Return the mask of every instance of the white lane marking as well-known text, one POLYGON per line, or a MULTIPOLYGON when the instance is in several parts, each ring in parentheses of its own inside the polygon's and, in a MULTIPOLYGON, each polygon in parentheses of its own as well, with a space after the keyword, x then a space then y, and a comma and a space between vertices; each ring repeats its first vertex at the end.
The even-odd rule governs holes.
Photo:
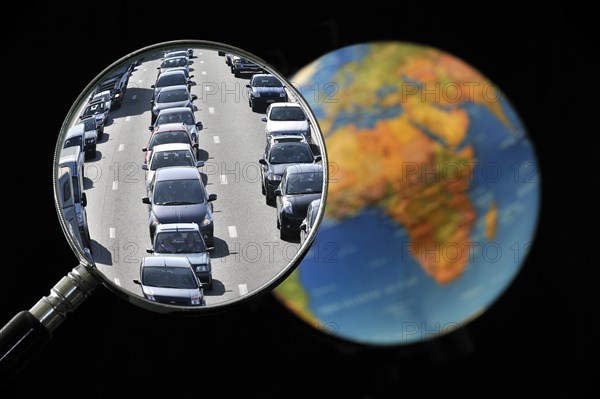
POLYGON ((238 286, 240 294, 240 295, 244 295, 248 293, 248 289, 246 284, 239 284, 238 286))
POLYGON ((117 286, 121 286, 121 283, 119 279, 115 277, 114 280, 114 281, 117 286))
POLYGON ((139 84, 143 82, 143 81, 142 79, 138 80, 137 84, 138 83, 139 84))
POLYGON ((200 64, 203 64, 205 62, 202 60, 198 62, 202 63, 200 64))
POLYGON ((215 144, 219 144, 220 143, 220 139, 219 136, 213 136, 213 139, 215 144))
POLYGON ((237 233, 236 226, 228 226, 228 230, 229 232, 230 238, 235 238, 237 237, 237 233))
POLYGON ((206 85, 205 90, 208 92, 212 90, 212 87, 208 86, 207 87, 206 85))
POLYGON ((220 180, 221 184, 225 185, 228 184, 227 176, 225 175, 220 175, 220 180))
POLYGON ((120 144, 118 150, 119 151, 123 151, 124 149, 124 144, 120 144))
POLYGON ((198 52, 197 55, 202 55, 202 52, 198 52))
POLYGON ((147 71, 147 68, 144 68, 143 70, 144 72, 147 71))
POLYGON ((132 100, 135 100, 137 97, 137 95, 133 95, 132 98, 132 100))
POLYGON ((202 73, 201 71, 202 75, 206 75, 207 74, 206 71, 202 71, 202 73))
POLYGON ((129 117, 128 115, 125 119, 126 122, 129 122, 131 119, 130 115, 129 117))
POLYGON ((113 238, 114 239, 116 234, 115 229, 116 228, 111 227, 109 230, 109 234, 110 238, 113 238))
POLYGON ((113 181, 112 188, 113 190, 117 190, 118 188, 118 181, 113 181))
POLYGON ((214 114, 215 112, 214 107, 210 107, 208 108, 209 114, 214 114))

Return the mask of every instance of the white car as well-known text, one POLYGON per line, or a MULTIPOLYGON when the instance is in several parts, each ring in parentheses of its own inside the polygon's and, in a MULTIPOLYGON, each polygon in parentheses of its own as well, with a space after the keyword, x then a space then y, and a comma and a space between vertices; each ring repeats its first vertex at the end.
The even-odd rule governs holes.
POLYGON ((266 111, 266 116, 262 118, 262 122, 266 122, 265 131, 267 136, 278 135, 303 135, 308 141, 311 136, 311 131, 309 121, 300 104, 291 102, 274 103, 269 105, 266 111))
POLYGON ((112 106, 111 92, 108 90, 106 90, 96 94, 91 98, 89 102, 91 103, 97 101, 103 101, 105 104, 105 109, 110 110, 112 106))
POLYGON ((200 167, 204 166, 204 162, 196 160, 195 151, 191 148, 189 144, 181 143, 172 143, 170 144, 166 144, 158 145, 153 148, 152 154, 149 163, 142 165, 142 169, 146 171, 146 187, 147 191, 155 173, 159 168, 174 166, 193 166, 200 167))

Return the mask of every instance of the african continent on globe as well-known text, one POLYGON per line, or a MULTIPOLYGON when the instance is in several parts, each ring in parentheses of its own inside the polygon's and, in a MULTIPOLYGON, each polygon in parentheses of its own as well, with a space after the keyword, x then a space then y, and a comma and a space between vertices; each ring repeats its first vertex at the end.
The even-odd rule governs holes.
POLYGON ((329 53, 299 71, 292 79, 315 113, 324 136, 329 166, 329 182, 324 218, 312 248, 297 270, 275 292, 277 297, 304 319, 328 332, 353 341, 375 344, 403 344, 433 337, 456 328, 479 314, 497 298, 515 276, 531 244, 538 214, 539 182, 534 153, 521 122, 502 92, 476 70, 454 56, 430 47, 395 42, 354 45, 329 53))

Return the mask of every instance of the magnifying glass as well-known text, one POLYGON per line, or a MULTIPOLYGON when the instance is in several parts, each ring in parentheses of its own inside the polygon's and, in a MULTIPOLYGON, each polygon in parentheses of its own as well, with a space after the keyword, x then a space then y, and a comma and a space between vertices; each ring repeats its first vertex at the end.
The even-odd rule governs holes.
MULTIPOLYGON (((327 209, 310 252, 290 277, 274 291, 275 296, 292 312, 311 326, 342 343, 374 347, 397 347, 427 341, 455 331, 483 313, 509 286, 524 263, 533 243, 540 205, 540 175, 534 149, 522 121, 504 93, 479 71, 452 54, 427 46, 401 42, 375 42, 358 44, 338 49, 320 57, 290 78, 299 87, 318 118, 325 136, 330 166, 327 209)), ((303 233, 312 231, 310 213, 303 227, 303 233)))
POLYGON ((53 170, 54 196, 60 223, 80 264, 54 286, 49 294, 27 311, 19 312, 0 332, 0 369, 3 377, 11 374, 47 341, 69 312, 73 312, 100 283, 129 302, 154 312, 176 314, 203 314, 230 308, 271 290, 288 275, 304 256, 315 234, 300 240, 300 225, 311 201, 325 201, 327 182, 326 154, 319 126, 304 98, 281 74, 255 55, 228 45, 206 41, 178 41, 155 44, 129 54, 102 71, 81 93, 67 114, 56 144, 53 170))

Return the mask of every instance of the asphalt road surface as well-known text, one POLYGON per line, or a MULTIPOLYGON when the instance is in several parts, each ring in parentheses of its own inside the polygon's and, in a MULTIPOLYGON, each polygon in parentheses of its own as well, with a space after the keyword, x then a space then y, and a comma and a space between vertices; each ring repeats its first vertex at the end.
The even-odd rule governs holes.
MULTIPOLYGON (((300 248, 298 240, 281 241, 276 227, 276 208, 266 205, 261 190, 259 160, 263 155, 265 144, 264 123, 260 120, 265 114, 252 112, 248 104, 246 90, 247 78, 234 78, 224 60, 213 50, 195 49, 190 74, 194 75, 192 93, 197 95, 195 117, 205 125, 200 134, 199 144, 202 151, 199 159, 206 162, 202 168, 208 193, 216 193, 219 197, 213 204, 215 248, 211 253, 213 282, 213 289, 205 291, 207 305, 233 300, 262 286, 278 274, 291 260, 300 248)), ((145 193, 145 173, 142 169, 144 154, 141 149, 147 145, 151 134, 147 127, 150 125, 152 86, 157 77, 160 54, 146 58, 132 73, 121 108, 110 112, 103 139, 98 143, 96 159, 86 161, 84 187, 88 199, 87 212, 94 259, 100 271, 114 283, 138 296, 142 296, 141 288, 132 281, 139 278, 139 264, 151 245, 148 222, 149 209, 141 200, 145 193)))

